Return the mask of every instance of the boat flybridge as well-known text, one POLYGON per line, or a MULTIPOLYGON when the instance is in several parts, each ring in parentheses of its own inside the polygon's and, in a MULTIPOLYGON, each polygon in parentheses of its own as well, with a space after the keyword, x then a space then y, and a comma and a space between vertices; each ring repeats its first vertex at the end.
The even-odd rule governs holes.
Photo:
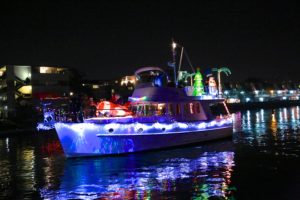
MULTIPOLYGON (((184 87, 176 86, 169 86, 167 75, 163 70, 157 67, 143 67, 135 72, 136 82, 136 87, 131 97, 129 97, 129 105, 126 109, 122 106, 114 108, 120 112, 113 116, 100 116, 85 119, 83 123, 65 123, 61 122, 55 123, 55 128, 64 151, 66 157, 96 156, 129 153, 185 145, 228 137, 232 136, 232 121, 224 100, 216 95, 205 94, 200 84, 196 85, 197 77, 197 73, 194 77, 195 82, 194 86, 188 86, 184 87), (211 106, 217 104, 223 104, 227 113, 221 115, 215 116, 211 106)), ((98 110, 100 114, 102 110, 98 110)))

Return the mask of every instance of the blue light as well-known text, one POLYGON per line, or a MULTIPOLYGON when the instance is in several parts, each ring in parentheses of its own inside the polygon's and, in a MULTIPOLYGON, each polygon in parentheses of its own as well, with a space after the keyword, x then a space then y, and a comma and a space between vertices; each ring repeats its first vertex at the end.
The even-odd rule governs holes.
MULTIPOLYGON (((185 150, 172 150, 164 154, 160 155, 160 159, 156 159, 158 154, 137 155, 120 157, 111 157, 92 159, 81 159, 67 160, 65 164, 59 186, 53 186, 51 182, 47 182, 44 187, 40 190, 40 194, 43 199, 97 199, 101 198, 110 199, 148 199, 153 198, 153 195, 169 193, 173 191, 177 191, 189 181, 188 189, 193 190, 191 199, 196 199, 200 196, 213 197, 228 199, 227 192, 230 186, 231 179, 231 175, 235 165, 234 158, 234 152, 229 151, 219 152, 202 152, 196 151, 192 148, 185 150)), ((54 164, 49 167, 55 167, 54 164)))
POLYGON ((38 131, 43 130, 45 131, 49 130, 54 129, 54 124, 39 123, 38 123, 37 127, 36 127, 38 131))

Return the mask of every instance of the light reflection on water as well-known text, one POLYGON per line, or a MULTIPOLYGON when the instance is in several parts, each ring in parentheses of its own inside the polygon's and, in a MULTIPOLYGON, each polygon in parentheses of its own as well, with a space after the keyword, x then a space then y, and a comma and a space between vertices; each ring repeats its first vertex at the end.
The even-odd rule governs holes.
POLYGON ((112 198, 123 199, 148 198, 157 196, 160 197, 165 193, 169 193, 173 191, 183 191, 187 188, 186 184, 188 184, 188 189, 192 196, 197 197, 211 196, 226 197, 230 183, 230 179, 234 164, 234 152, 206 152, 200 153, 198 149, 194 148, 191 156, 184 155, 178 150, 163 151, 166 155, 156 154, 150 153, 118 157, 95 158, 89 159, 73 159, 67 160, 59 189, 52 190, 48 185, 40 190, 43 197, 51 199, 70 198, 92 199, 99 198, 112 198))
POLYGON ((249 145, 255 147, 259 151, 266 153, 270 153, 276 155, 274 156, 282 155, 295 157, 299 157, 300 127, 300 121, 299 106, 296 107, 272 109, 268 110, 259 110, 245 111, 241 117, 242 125, 241 129, 243 134, 236 134, 233 139, 234 142, 239 145, 249 145))
POLYGON ((233 114, 234 118, 234 133, 232 139, 201 144, 182 148, 134 154, 124 156, 75 159, 65 159, 60 145, 55 134, 47 134, 35 133, 22 137, 0 138, 0 199, 121 199, 206 199, 210 197, 218 197, 222 199, 234 197, 238 199, 267 199, 271 197, 286 199, 296 199, 298 190, 300 169, 299 161, 300 151, 300 121, 299 106, 288 108, 251 110, 233 114), (278 181, 278 179, 287 179, 284 181, 278 181), (291 194, 288 198, 285 194, 291 194), (258 185, 254 189, 253 185, 258 185))

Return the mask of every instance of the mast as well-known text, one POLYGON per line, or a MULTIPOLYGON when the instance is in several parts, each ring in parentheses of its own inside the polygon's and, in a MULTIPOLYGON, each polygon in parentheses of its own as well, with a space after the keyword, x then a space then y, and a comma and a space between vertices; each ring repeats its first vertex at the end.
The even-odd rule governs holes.
POLYGON ((173 59, 172 63, 173 62, 172 64, 174 76, 174 81, 176 88, 178 84, 178 82, 177 84, 176 73, 176 50, 175 50, 177 45, 174 41, 173 39, 172 41, 172 55, 173 59))

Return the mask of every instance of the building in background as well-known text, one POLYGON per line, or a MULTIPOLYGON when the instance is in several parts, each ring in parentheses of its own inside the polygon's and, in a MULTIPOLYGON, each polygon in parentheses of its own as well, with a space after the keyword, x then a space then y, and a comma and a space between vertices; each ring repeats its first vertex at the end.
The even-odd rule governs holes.
POLYGON ((102 99, 108 100, 111 97, 112 81, 100 80, 83 80, 82 83, 82 87, 84 88, 83 92, 90 97, 91 97, 96 101, 98 101, 102 99))
POLYGON ((86 89, 84 89, 84 93, 88 95, 89 97, 93 97, 95 101, 104 100, 110 100, 115 93, 117 93, 126 99, 131 95, 135 87, 136 79, 134 75, 130 76, 125 76, 118 78, 110 80, 85 80, 82 82, 82 86, 86 89))
POLYGON ((70 80, 69 71, 68 69, 63 67, 47 66, 34 66, 12 65, 6 65, 0 67, 0 118, 4 118, 15 117, 16 113, 16 107, 21 106, 31 105, 38 100, 42 98, 47 98, 68 97, 70 94, 70 89, 69 84, 70 80))

